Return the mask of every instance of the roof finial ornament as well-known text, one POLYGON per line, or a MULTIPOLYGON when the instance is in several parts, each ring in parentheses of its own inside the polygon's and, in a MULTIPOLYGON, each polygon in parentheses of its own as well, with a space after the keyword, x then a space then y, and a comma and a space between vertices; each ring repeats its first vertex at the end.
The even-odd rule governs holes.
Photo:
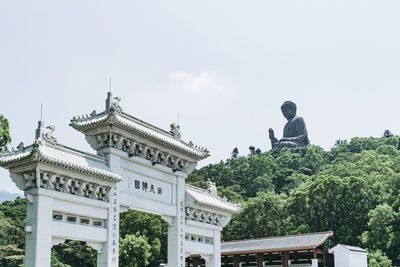
POLYGON ((211 195, 217 196, 217 190, 216 183, 211 181, 210 177, 207 181, 207 182, 209 186, 208 190, 210 191, 211 195))
POLYGON ((44 131, 44 123, 42 119, 43 115, 43 104, 41 104, 40 113, 40 121, 38 121, 38 127, 35 132, 35 140, 39 139, 42 135, 44 131))
POLYGON ((114 111, 118 112, 122 112, 122 109, 120 105, 119 104, 121 100, 120 96, 119 98, 118 96, 113 98, 112 96, 111 85, 111 77, 109 77, 108 91, 107 95, 106 104, 105 109, 106 107, 106 112, 114 111))
POLYGON ((111 109, 118 112, 122 112, 122 109, 120 105, 118 104, 121 102, 121 98, 117 96, 118 97, 115 97, 112 99, 110 111, 111 109))
POLYGON ((23 152, 25 149, 24 144, 25 143, 21 142, 20 143, 17 147, 17 151, 19 152, 23 152))
POLYGON ((111 85, 111 77, 109 77, 109 80, 107 96, 105 107, 105 111, 108 112, 110 110, 112 102, 112 98, 111 85))
POLYGON ((179 124, 177 125, 176 123, 172 123, 171 125, 170 123, 170 129, 171 127, 170 133, 176 138, 180 139, 181 137, 181 133, 179 124))
POLYGON ((55 130, 55 126, 54 125, 50 125, 46 127, 46 132, 42 134, 42 137, 43 139, 51 144, 55 145, 57 143, 57 139, 53 136, 55 130))

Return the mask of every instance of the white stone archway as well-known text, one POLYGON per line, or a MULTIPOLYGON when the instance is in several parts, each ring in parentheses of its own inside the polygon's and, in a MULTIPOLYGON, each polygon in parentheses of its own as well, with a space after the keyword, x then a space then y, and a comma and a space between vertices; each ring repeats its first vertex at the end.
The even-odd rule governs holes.
POLYGON ((185 257, 199 253, 206 261, 206 266, 220 267, 220 233, 233 214, 239 211, 240 207, 217 197, 215 184, 211 183, 209 191, 185 185, 185 180, 188 174, 193 171, 198 161, 208 156, 208 151, 181 140, 178 126, 172 125, 170 133, 165 131, 123 112, 119 104, 120 98, 114 98, 108 93, 105 111, 98 114, 94 111, 89 115, 72 118, 70 125, 84 134, 91 147, 96 150, 97 155, 88 154, 59 144, 53 136, 54 126, 44 129, 43 122, 39 122, 35 143, 25 148, 21 146, 19 150, 0 156, 0 166, 10 169, 11 178, 24 193, 28 201, 27 217, 25 266, 45 267, 50 266, 50 254, 51 246, 69 239, 84 241, 98 251, 97 266, 118 266, 119 244, 119 213, 129 209, 133 209, 161 215, 169 223, 168 238, 168 267, 185 267, 185 257))

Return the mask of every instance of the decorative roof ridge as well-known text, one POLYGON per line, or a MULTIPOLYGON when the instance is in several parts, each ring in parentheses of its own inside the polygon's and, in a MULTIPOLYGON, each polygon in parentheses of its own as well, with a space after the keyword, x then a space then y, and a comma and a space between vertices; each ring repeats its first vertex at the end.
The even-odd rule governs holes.
POLYGON ((198 192, 207 194, 209 196, 215 198, 224 202, 225 203, 234 207, 241 207, 240 204, 238 204, 230 202, 226 199, 222 198, 217 195, 215 195, 211 194, 208 190, 191 185, 187 184, 185 186, 198 192))
POLYGON ((214 196, 212 195, 211 195, 209 191, 206 189, 205 189, 198 187, 188 184, 184 185, 189 188, 193 189, 197 191, 203 192, 209 194, 210 196, 214 196))
MULTIPOLYGON (((37 148, 37 152, 43 160, 51 161, 54 163, 63 165, 63 167, 72 169, 79 170, 89 173, 102 177, 102 176, 111 177, 115 180, 122 181, 122 177, 119 175, 114 173, 110 170, 105 170, 100 168, 88 166, 82 166, 82 165, 78 168, 74 168, 74 166, 71 166, 68 162, 63 159, 58 159, 47 155, 40 150, 46 146, 51 148, 60 150, 60 151, 84 158, 85 160, 89 160, 96 161, 101 164, 103 164, 108 168, 107 161, 103 158, 96 156, 96 158, 93 157, 88 159, 84 156, 95 156, 93 155, 87 154, 78 150, 74 151, 68 151, 67 146, 60 146, 59 144, 55 145, 51 144, 44 140, 39 139, 35 142, 37 148)), ((34 147, 35 149, 35 144, 34 147)))
POLYGON ((97 114, 95 110, 90 114, 86 114, 81 117, 78 115, 79 116, 74 116, 72 117, 74 118, 70 119, 70 126, 73 123, 80 122, 84 122, 89 120, 98 118, 105 115, 109 115, 111 113, 108 111, 104 111, 102 112, 97 114))
MULTIPOLYGON (((146 129, 150 132, 154 132, 150 135, 157 135, 157 134, 166 138, 163 142, 171 143, 171 145, 176 147, 181 145, 183 150, 185 149, 192 152, 188 152, 197 154, 197 157, 205 158, 209 156, 209 151, 206 149, 193 144, 191 141, 187 142, 176 136, 172 133, 162 129, 156 126, 139 119, 131 115, 116 109, 111 108, 111 109, 98 114, 94 111, 89 115, 83 115, 82 118, 79 115, 78 117, 74 116, 70 121, 70 126, 82 132, 86 129, 90 129, 90 124, 102 124, 107 123, 108 120, 113 120, 115 119, 117 123, 129 128, 135 129, 135 124, 146 129), (176 144, 172 144, 172 142, 177 142, 176 144)), ((156 139, 161 137, 151 136, 156 139)), ((116 122, 112 122, 113 125, 116 122)))
POLYGON ((181 141, 186 144, 185 142, 184 142, 180 139, 175 137, 169 132, 150 123, 144 121, 129 114, 124 112, 118 112, 115 114, 120 115, 121 115, 127 118, 128 119, 132 119, 138 122, 144 126, 146 126, 153 129, 154 130, 158 131, 160 133, 165 134, 171 137, 181 141))
POLYGON ((179 140, 186 144, 186 143, 179 139, 175 137, 169 132, 150 123, 144 121, 125 112, 121 111, 112 110, 106 111, 104 111, 98 114, 92 113, 92 115, 83 115, 81 119, 80 116, 76 117, 75 116, 70 120, 71 124, 75 122, 84 122, 88 121, 92 119, 97 119, 103 116, 106 118, 111 115, 117 116, 118 115, 124 117, 124 118, 132 120, 140 124, 158 132, 179 140))
POLYGON ((7 164, 17 161, 24 160, 27 158, 31 157, 34 152, 34 150, 35 148, 33 144, 31 146, 25 147, 20 150, 7 152, 5 153, 0 153, 0 163, 7 164), (9 157, 13 157, 13 159, 8 159, 6 158, 11 158, 9 157))
POLYGON ((59 143, 53 144, 50 143, 44 139, 40 138, 40 139, 35 140, 35 142, 28 146, 24 147, 20 150, 11 151, 4 153, 0 153, 0 158, 6 156, 16 155, 28 152, 29 149, 33 150, 33 148, 44 145, 52 148, 59 149, 65 152, 79 156, 86 156, 90 157, 89 159, 100 162, 101 163, 106 163, 106 159, 104 157, 87 152, 76 149, 59 143))
POLYGON ((112 172, 108 167, 106 159, 102 157, 81 151, 59 144, 60 143, 54 144, 50 143, 42 138, 37 138, 33 144, 20 150, 5 154, 0 154, 0 163, 11 166, 18 162, 29 161, 38 161, 49 162, 63 167, 64 168, 81 171, 104 179, 119 181, 123 180, 121 176, 112 172), (57 153, 66 153, 72 156, 78 157, 89 165, 78 163, 74 163, 63 158, 58 158, 47 153, 45 149, 52 149, 59 152, 57 153), (91 166, 90 163, 98 164, 98 166, 91 166), (101 166, 104 166, 104 170, 101 166), (7 159, 8 157, 12 159, 7 159))
POLYGON ((22 148, 21 150, 13 150, 2 153, 0 153, 0 158, 6 156, 21 154, 22 153, 27 152, 27 149, 32 148, 33 148, 34 144, 34 143, 30 145, 22 148))
POLYGON ((101 163, 106 163, 106 158, 101 156, 97 155, 87 152, 76 149, 62 144, 58 143, 55 145, 45 141, 45 145, 53 148, 63 150, 61 151, 66 152, 74 155, 86 157, 86 156, 91 157, 88 159, 95 161, 97 161, 101 163))
POLYGON ((227 244, 237 242, 245 242, 258 241, 271 239, 275 239, 282 238, 280 239, 286 238, 302 236, 310 236, 314 235, 323 234, 328 235, 328 237, 334 236, 333 235, 334 231, 328 231, 324 232, 307 233, 303 234, 295 234, 283 236, 279 236, 265 237, 248 239, 236 240, 225 241, 220 244, 227 244))
POLYGON ((195 146, 190 142, 192 141, 186 142, 182 140, 182 139, 175 136, 172 133, 165 130, 150 123, 144 121, 124 112, 114 112, 114 114, 118 116, 118 115, 127 119, 129 119, 133 120, 137 123, 138 123, 142 126, 147 127, 161 134, 165 135, 174 139, 186 146, 188 146, 192 149, 196 150, 203 153, 207 151, 205 150, 195 146))

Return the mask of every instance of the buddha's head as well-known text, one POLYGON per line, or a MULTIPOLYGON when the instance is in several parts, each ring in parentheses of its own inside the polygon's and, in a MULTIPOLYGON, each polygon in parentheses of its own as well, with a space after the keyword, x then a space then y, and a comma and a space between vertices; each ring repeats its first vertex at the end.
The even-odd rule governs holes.
POLYGON ((291 101, 285 101, 281 107, 282 112, 285 118, 289 120, 295 117, 297 109, 296 104, 291 101))

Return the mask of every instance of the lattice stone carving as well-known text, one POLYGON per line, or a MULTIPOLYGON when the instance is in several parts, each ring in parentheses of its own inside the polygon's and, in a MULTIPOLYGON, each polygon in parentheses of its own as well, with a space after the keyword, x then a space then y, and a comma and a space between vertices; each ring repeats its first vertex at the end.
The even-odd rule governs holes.
POLYGON ((188 207, 187 206, 185 210, 186 214, 186 219, 205 223, 215 225, 221 225, 221 223, 223 216, 218 214, 198 209, 188 207))
POLYGON ((185 172, 187 168, 189 163, 187 161, 177 158, 155 148, 149 147, 145 145, 115 134, 109 135, 100 135, 96 137, 98 146, 101 150, 101 148, 111 147, 127 152, 130 157, 138 156, 146 159, 150 161, 153 165, 160 164, 172 168, 173 171, 180 171, 185 172))
POLYGON ((53 221, 69 223, 93 227, 101 228, 105 228, 105 220, 83 216, 58 212, 53 212, 53 221))
POLYGON ((45 172, 40 172, 39 180, 35 173, 36 172, 24 173, 25 185, 25 189, 36 188, 44 188, 57 191, 90 198, 104 201, 108 201, 108 197, 110 189, 110 187, 101 185, 94 183, 84 181, 79 179, 63 176, 58 175, 53 173, 45 172))
POLYGON ((214 239, 210 237, 195 235, 190 234, 186 234, 185 237, 185 239, 186 241, 195 242, 208 244, 212 244, 214 243, 214 239))

